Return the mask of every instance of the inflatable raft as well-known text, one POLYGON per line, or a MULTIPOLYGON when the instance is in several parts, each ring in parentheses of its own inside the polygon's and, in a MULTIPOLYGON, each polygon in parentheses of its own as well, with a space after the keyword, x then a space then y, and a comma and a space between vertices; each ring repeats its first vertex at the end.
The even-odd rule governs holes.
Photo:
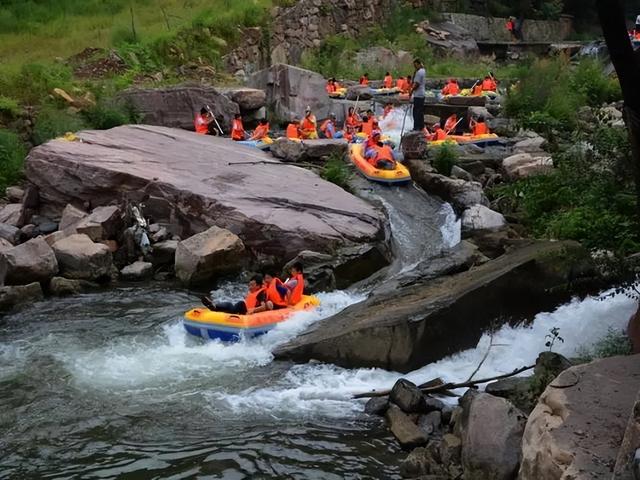
POLYGON ((278 324, 286 320, 296 312, 313 309, 321 303, 316 296, 303 296, 301 301, 294 306, 284 309, 267 311, 249 315, 238 315, 212 311, 204 307, 193 308, 185 313, 183 322, 185 330, 192 335, 208 339, 217 339, 227 342, 233 342, 238 341, 242 338, 252 338, 266 333, 272 329, 278 324))
POLYGON ((250 140, 240 141, 237 143, 251 147, 256 148, 263 151, 268 151, 274 142, 271 138, 267 137, 262 140, 250 140))
POLYGON ((372 88, 370 90, 372 95, 379 95, 377 96, 393 95, 398 94, 402 91, 396 87, 392 87, 394 88, 380 88, 376 89, 372 88))
POLYGON ((497 134, 484 134, 482 135, 450 135, 444 140, 427 142, 429 146, 439 146, 447 142, 454 142, 461 145, 470 144, 481 146, 493 146, 501 144, 502 140, 497 134))
POLYGON ((364 157, 364 144, 360 143, 350 144, 350 156, 351 160, 365 178, 371 181, 388 184, 404 184, 411 181, 411 176, 407 168, 399 162, 396 162, 396 168, 392 170, 385 170, 379 169, 368 162, 364 157))
POLYGON ((345 98, 347 93, 347 88, 340 88, 336 91, 328 94, 330 98, 334 98, 341 99, 345 98))

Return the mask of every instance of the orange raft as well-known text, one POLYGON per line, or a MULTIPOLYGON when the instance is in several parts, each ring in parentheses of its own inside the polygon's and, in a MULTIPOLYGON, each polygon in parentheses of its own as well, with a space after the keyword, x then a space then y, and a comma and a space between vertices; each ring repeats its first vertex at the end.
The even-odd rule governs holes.
POLYGON ((248 315, 238 315, 213 311, 203 307, 195 308, 185 313, 183 322, 185 330, 192 335, 204 338, 221 340, 227 342, 233 342, 238 341, 242 338, 250 338, 265 334, 278 324, 286 320, 296 312, 313 309, 321 303, 316 296, 303 296, 300 302, 293 306, 284 309, 267 311, 248 315))
POLYGON ((411 176, 408 169, 400 163, 396 161, 396 167, 392 170, 387 170, 379 169, 368 162, 364 157, 363 153, 364 145, 360 143, 350 145, 350 156, 351 160, 366 179, 376 182, 390 184, 403 184, 411 181, 411 176))

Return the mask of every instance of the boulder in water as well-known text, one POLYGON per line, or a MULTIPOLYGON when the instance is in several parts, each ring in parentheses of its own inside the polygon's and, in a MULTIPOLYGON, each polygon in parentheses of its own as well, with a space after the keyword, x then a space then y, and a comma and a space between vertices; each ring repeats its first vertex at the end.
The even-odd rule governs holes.
POLYGON ((92 290, 100 288, 100 285, 89 281, 69 279, 62 277, 54 277, 49 284, 49 292, 53 295, 60 296, 75 295, 87 290, 92 290))
POLYGON ((86 234, 73 234, 55 242, 52 247, 59 265, 60 265, 60 272, 65 278, 84 280, 101 280, 109 276, 112 268, 112 255, 108 247, 104 244, 94 243, 86 234))
POLYGON ((200 135, 176 129, 136 125, 119 127, 104 131, 85 131, 78 134, 82 142, 54 140, 33 149, 26 161, 27 178, 39 187, 41 198, 52 208, 62 209, 69 203, 78 205, 88 201, 97 206, 106 205, 132 192, 164 199, 170 204, 168 211, 173 223, 182 226, 182 238, 204 231, 213 225, 234 232, 258 259, 267 259, 272 263, 284 263, 308 248, 321 253, 333 253, 345 247, 376 244, 384 239, 384 216, 369 204, 307 170, 291 165, 281 165, 268 154, 239 145, 229 139, 200 135))
POLYGON ((0 311, 8 311, 17 306, 22 305, 29 305, 44 298, 42 288, 39 282, 34 282, 27 285, 11 286, 6 286, 0 287, 0 311))
POLYGON ((481 480, 510 480, 516 477, 521 459, 521 442, 527 417, 507 400, 483 393, 474 397, 465 408, 467 412, 463 415, 462 460, 466 477, 481 480))
POLYGON ((207 230, 179 243, 176 251, 175 262, 176 277, 188 285, 204 284, 213 281, 217 276, 237 272, 247 263, 244 245, 238 236, 227 230, 214 226, 207 230))
POLYGON ((415 413, 425 411, 425 399, 422 393, 415 384, 405 379, 399 379, 393 387, 389 396, 389 400, 398 406, 403 411, 406 413, 415 413))
POLYGON ((413 421, 396 405, 390 404, 385 414, 385 417, 389 425, 390 430, 402 448, 409 450, 426 444, 428 439, 413 421))
POLYGON ((164 240, 166 241, 159 242, 153 245, 151 255, 151 261, 154 266, 169 265, 175 265, 175 256, 179 241, 175 240, 164 240))
POLYGON ((149 125, 154 125, 179 128, 194 131, 194 119, 204 105, 209 106, 223 129, 227 134, 235 114, 240 112, 238 105, 227 97, 211 86, 191 85, 179 85, 168 87, 143 89, 145 88, 132 88, 119 93, 116 98, 120 104, 131 105, 142 117, 142 122, 149 125))
POLYGON ((7 267, 6 280, 7 284, 20 285, 28 284, 34 282, 47 282, 58 273, 58 263, 53 251, 43 238, 38 237, 20 245, 3 251, 0 255, 6 262, 7 267))
POLYGON ((140 281, 148 279, 152 277, 154 272, 152 263, 140 261, 137 261, 132 264, 125 267, 120 271, 121 279, 128 281, 140 281))

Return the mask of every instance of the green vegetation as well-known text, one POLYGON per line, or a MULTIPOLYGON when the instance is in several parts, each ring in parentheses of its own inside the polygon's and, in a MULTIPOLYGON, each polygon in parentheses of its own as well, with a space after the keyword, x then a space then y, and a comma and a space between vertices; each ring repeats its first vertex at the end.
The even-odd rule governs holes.
POLYGON ((351 174, 347 166, 344 161, 340 156, 332 155, 327 161, 324 166, 321 173, 321 177, 326 180, 337 185, 346 190, 348 190, 348 181, 351 174))
POLYGON ((431 163, 438 173, 442 175, 450 175, 454 165, 456 165, 458 160, 457 147, 456 142, 446 142, 435 149, 431 163))
POLYGON ((589 346, 583 346, 577 350, 577 355, 581 362, 588 362, 595 359, 613 357, 613 356, 630 355, 633 353, 633 347, 630 339, 624 331, 609 328, 607 334, 600 340, 589 346))
POLYGON ((17 135, 4 129, 0 129, 0 188, 3 192, 6 187, 16 183, 21 177, 26 152, 22 143, 17 135))

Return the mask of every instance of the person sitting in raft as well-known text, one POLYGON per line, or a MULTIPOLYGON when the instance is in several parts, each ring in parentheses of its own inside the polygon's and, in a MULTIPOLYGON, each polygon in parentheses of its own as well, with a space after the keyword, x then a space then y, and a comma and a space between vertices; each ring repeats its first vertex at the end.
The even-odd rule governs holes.
POLYGON ((359 80, 359 84, 364 86, 368 86, 369 84, 369 78, 368 73, 364 73, 360 78, 359 80))
POLYGON ((452 96, 459 95, 460 91, 460 88, 456 79, 452 78, 448 80, 448 81, 441 91, 443 95, 450 95, 452 96))
POLYGON ((214 311, 240 315, 257 313, 267 310, 267 298, 266 289, 263 283, 263 277, 259 275, 255 275, 250 280, 248 284, 248 292, 244 300, 237 302, 213 302, 209 296, 202 297, 202 303, 210 310, 214 311))
POLYGON ((490 75, 486 75, 482 83, 482 91, 485 92, 496 92, 497 90, 497 84, 495 80, 490 75))
POLYGON ((269 124, 267 120, 263 118, 263 119, 259 120, 259 125, 255 129, 249 140, 258 140, 256 141, 262 140, 268 136, 270 129, 269 124))
POLYGON ((341 138, 343 137, 343 133, 336 130, 336 126, 335 124, 336 120, 336 116, 334 113, 330 113, 328 119, 325 120, 321 126, 320 129, 324 137, 328 139, 341 138))
POLYGON ((396 88, 401 92, 403 92, 405 88, 405 84, 406 80, 404 76, 403 78, 402 76, 398 78, 396 82, 396 88))
POLYGON ((270 272, 264 274, 264 280, 266 295, 266 306, 267 310, 276 310, 285 308, 288 306, 287 301, 287 295, 288 291, 281 280, 272 273, 270 272))
POLYGON ((361 126, 361 132, 368 136, 371 136, 374 130, 378 129, 378 122, 375 118, 373 112, 369 110, 367 113, 367 116, 364 116, 361 126))
POLYGON ((389 89, 393 88, 393 78, 390 72, 386 72, 385 76, 383 80, 383 88, 385 88, 389 89))
POLYGON ((302 139, 318 139, 317 126, 317 121, 315 115, 313 115, 309 106, 307 106, 305 110, 305 114, 304 118, 300 121, 300 135, 302 139))
POLYGON ((232 123, 231 136, 232 140, 237 141, 244 141, 246 138, 246 133, 244 129, 242 119, 240 114, 235 114, 234 119, 232 123))
POLYGON ((300 139, 300 122, 298 118, 294 118, 288 125, 285 132, 286 138, 291 139, 300 139))
POLYGON ((389 145, 383 144, 380 140, 380 132, 377 131, 372 134, 372 143, 365 153, 365 157, 370 164, 379 169, 388 170, 393 170, 396 165, 395 157, 393 151, 389 145))
POLYGON ((447 136, 447 132, 443 129, 441 123, 437 123, 433 125, 433 133, 427 133, 425 136, 428 141, 441 141, 446 140, 447 136))
POLYGON ((483 92, 483 88, 482 83, 479 79, 474 85, 471 90, 471 96, 481 96, 483 92))
POLYGON ((393 104, 389 103, 386 103, 384 108, 382 117, 383 119, 387 117, 393 110, 394 109, 393 104))
POLYGON ((448 134, 454 132, 457 127, 458 121, 457 116, 455 113, 448 117, 445 123, 444 128, 447 133, 448 134))
POLYGON ((328 94, 332 94, 337 92, 337 87, 335 82, 335 78, 329 78, 327 82, 326 87, 325 87, 328 94))
POLYGON ((477 120, 473 117, 470 121, 469 126, 474 136, 485 135, 490 133, 490 131, 486 124, 484 116, 479 116, 477 120))
POLYGON ((211 130, 213 123, 214 119, 210 112, 204 106, 200 111, 200 113, 195 116, 194 122, 195 132, 202 135, 215 134, 211 130))
POLYGON ((303 266, 301 262, 295 262, 290 269, 290 277, 283 283, 287 290, 286 298, 289 305, 294 305, 301 301, 304 291, 305 283, 303 273, 303 266))

